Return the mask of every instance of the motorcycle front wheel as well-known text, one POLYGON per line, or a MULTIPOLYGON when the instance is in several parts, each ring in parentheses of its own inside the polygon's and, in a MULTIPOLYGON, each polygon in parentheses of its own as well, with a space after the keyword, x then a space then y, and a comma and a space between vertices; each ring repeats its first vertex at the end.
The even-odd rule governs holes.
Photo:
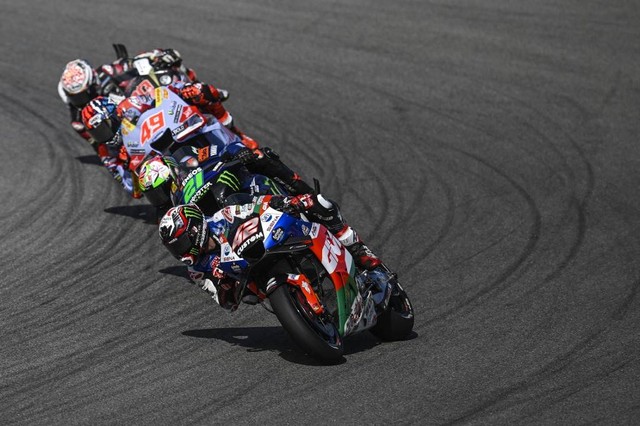
POLYGON ((342 361, 344 351, 343 342, 335 325, 329 318, 318 315, 311 309, 301 291, 295 287, 285 284, 276 289, 269 297, 273 309, 280 323, 297 345, 314 358, 324 363, 334 364, 342 361))
POLYGON ((396 282, 386 310, 378 319, 376 325, 370 329, 371 333, 382 340, 387 341, 393 341, 404 340, 409 337, 414 325, 414 311, 408 296, 399 283, 396 282))

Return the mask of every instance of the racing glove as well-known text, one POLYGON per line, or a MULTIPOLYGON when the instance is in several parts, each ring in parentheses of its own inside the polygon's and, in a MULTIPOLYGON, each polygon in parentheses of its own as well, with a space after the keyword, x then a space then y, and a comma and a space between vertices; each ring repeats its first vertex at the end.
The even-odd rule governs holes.
POLYGON ((250 149, 245 147, 241 149, 237 152, 233 158, 236 160, 240 161, 241 164, 246 165, 253 163, 258 159, 258 155, 257 155, 250 149))
POLYGON ((202 282, 202 289, 206 291, 220 306, 227 310, 234 311, 238 308, 239 302, 236 298, 236 289, 238 282, 230 278, 221 278, 211 277, 209 278, 205 278, 202 282))
POLYGON ((307 211, 314 206, 315 202, 312 194, 301 194, 303 195, 291 196, 272 196, 269 202, 269 206, 273 208, 290 214, 293 213, 302 213, 307 211))
POLYGON ((225 102, 229 97, 229 94, 227 90, 222 89, 218 88, 219 97, 219 101, 221 102, 225 102))
POLYGON ((118 165, 116 169, 118 174, 120 178, 120 181, 125 191, 131 195, 135 198, 140 198, 141 196, 138 191, 135 190, 134 185, 133 179, 130 172, 121 165, 118 165))
POLYGON ((196 104, 201 104, 205 102, 205 96, 203 92, 203 85, 200 83, 187 83, 184 87, 180 89, 180 95, 185 101, 196 104))
POLYGON ((168 68, 174 66, 180 66, 182 61, 181 55, 177 50, 173 49, 166 49, 161 51, 161 53, 155 58, 155 62, 159 67, 164 68, 168 68))
POLYGON ((72 121, 71 124, 73 128, 76 132, 81 133, 85 132, 86 129, 84 125, 81 121, 72 121))
POLYGON ((187 83, 180 90, 180 96, 186 101, 198 105, 206 105, 221 102, 228 98, 228 92, 225 91, 221 92, 213 86, 207 84, 197 83, 187 83))

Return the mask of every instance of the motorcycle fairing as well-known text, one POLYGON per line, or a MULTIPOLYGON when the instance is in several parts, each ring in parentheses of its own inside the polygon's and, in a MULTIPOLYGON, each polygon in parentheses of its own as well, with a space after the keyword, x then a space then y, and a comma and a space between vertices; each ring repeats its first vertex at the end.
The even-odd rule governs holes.
POLYGON ((352 257, 343 245, 323 226, 314 223, 311 228, 310 233, 313 243, 310 249, 322 263, 330 276, 336 291, 339 321, 338 331, 342 337, 355 331, 355 327, 361 320, 364 310, 360 308, 362 304, 362 299, 360 295, 354 278, 356 271, 352 257), (358 314, 354 319, 349 314, 354 307, 358 314))
MULTIPOLYGON (((241 143, 238 137, 234 135, 215 119, 207 120, 195 106, 188 105, 185 101, 172 91, 164 87, 155 88, 154 95, 155 105, 148 109, 141 108, 139 117, 125 117, 122 121, 122 132, 123 144, 131 159, 131 169, 135 170, 144 159, 151 154, 160 153, 158 149, 154 149, 153 144, 165 136, 167 129, 175 144, 185 143, 195 137, 202 135, 205 139, 199 142, 202 148, 207 147, 208 157, 219 157, 229 145, 240 144, 231 151, 239 149, 241 143)), ((136 98, 130 98, 129 102, 135 104, 136 98)), ((196 152, 194 157, 198 158, 200 153, 196 152)))

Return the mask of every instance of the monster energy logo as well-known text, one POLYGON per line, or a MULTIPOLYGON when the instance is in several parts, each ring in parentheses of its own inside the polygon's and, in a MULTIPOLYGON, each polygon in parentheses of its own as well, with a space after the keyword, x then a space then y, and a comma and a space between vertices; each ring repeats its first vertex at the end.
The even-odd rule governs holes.
POLYGON ((173 168, 177 168, 178 166, 177 162, 171 157, 167 156, 163 156, 164 161, 169 165, 175 167, 173 168))
POLYGON ((217 181, 215 182, 219 182, 228 186, 235 191, 239 191, 240 189, 240 183, 236 176, 229 172, 230 171, 225 170, 219 175, 217 181))
POLYGON ((191 218, 199 218, 200 213, 199 210, 196 209, 192 207, 185 205, 183 208, 183 210, 185 214, 186 217, 191 218))
POLYGON ((277 184, 270 179, 268 177, 265 181, 265 184, 270 187, 273 194, 276 195, 283 195, 279 188, 277 184))

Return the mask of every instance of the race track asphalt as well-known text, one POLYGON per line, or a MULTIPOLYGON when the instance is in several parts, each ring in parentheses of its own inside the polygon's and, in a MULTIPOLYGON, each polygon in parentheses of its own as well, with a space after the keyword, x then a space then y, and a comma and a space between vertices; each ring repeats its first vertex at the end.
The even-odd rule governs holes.
POLYGON ((640 424, 640 200, 640 10, 634 1, 567 0, 331 1, 256 0, 175 2, 164 0, 127 2, 0 0, 0 115, 2 159, 0 170, 0 424, 115 424, 640 424), (416 309, 415 333, 409 341, 382 344, 367 333, 347 340, 346 361, 338 366, 319 366, 299 352, 271 314, 259 307, 246 306, 229 315, 185 278, 185 269, 160 245, 150 208, 142 201, 129 199, 96 161, 92 149, 73 132, 55 87, 66 61, 82 56, 97 65, 114 59, 113 42, 125 43, 133 53, 157 47, 175 47, 201 79, 231 91, 227 106, 243 130, 276 151, 307 179, 319 178, 325 194, 339 202, 346 217, 384 261, 397 271, 416 309))

